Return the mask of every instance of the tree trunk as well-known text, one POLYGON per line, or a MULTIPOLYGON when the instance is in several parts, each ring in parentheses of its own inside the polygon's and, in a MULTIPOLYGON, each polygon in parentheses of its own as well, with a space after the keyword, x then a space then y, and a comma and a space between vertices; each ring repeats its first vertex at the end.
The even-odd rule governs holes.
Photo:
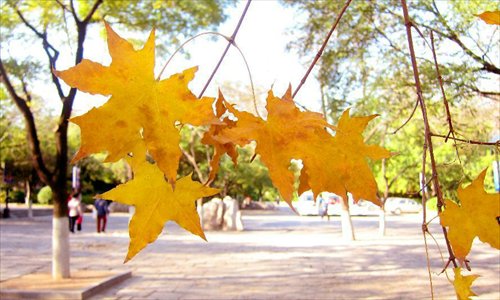
MULTIPOLYGON (((382 172, 384 183, 384 190, 383 195, 381 200, 382 204, 379 217, 379 230, 378 232, 380 237, 381 237, 385 236, 386 232, 386 225, 385 208, 385 204, 388 197, 389 193, 390 184, 387 176, 387 172, 386 159, 384 158, 381 163, 382 168, 382 172)), ((384 141, 385 139, 385 133, 384 135, 384 141)))
POLYGON ((200 220, 201 229, 202 228, 204 228, 204 224, 203 209, 203 203, 202 198, 198 198, 200 199, 197 199, 197 210, 200 220))
POLYGON ((69 226, 67 200, 65 187, 54 187, 53 189, 54 201, 52 235, 52 278, 56 280, 66 278, 70 278, 70 265, 69 232, 69 226))
POLYGON ((342 209, 340 213, 341 220, 342 236, 344 240, 351 240, 351 241, 355 240, 355 236, 352 221, 347 202, 348 200, 343 199, 345 200, 341 201, 342 209))
POLYGON ((52 243, 52 278, 56 280, 70 277, 70 265, 69 232, 69 224, 68 217, 56 217, 54 214, 53 218, 52 243))
POLYGON ((384 237, 386 234, 386 223, 385 210, 382 208, 381 207, 379 218, 379 228, 378 232, 380 237, 384 237))
POLYGON ((27 206, 28 210, 27 209, 28 218, 31 219, 33 218, 32 204, 31 193, 31 189, 30 182, 29 180, 25 180, 25 205, 27 206))

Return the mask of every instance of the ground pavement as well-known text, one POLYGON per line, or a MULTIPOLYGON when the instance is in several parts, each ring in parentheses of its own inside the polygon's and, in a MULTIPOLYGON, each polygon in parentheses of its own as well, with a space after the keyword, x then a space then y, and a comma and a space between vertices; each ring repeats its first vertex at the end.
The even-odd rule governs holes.
MULTIPOLYGON (((381 239, 377 234, 378 217, 353 217, 357 241, 342 241, 338 216, 329 221, 317 217, 302 217, 293 215, 290 210, 283 206, 277 211, 243 211, 244 232, 206 232, 208 243, 170 223, 156 242, 150 245, 127 264, 122 264, 128 247, 128 214, 111 214, 107 232, 103 234, 95 234, 95 222, 89 214, 85 216, 83 231, 71 235, 71 270, 95 270, 132 271, 133 277, 93 297, 92 299, 422 299, 431 298, 419 215, 389 216, 387 220, 387 235, 381 239)), ((0 220, 0 280, 40 271, 50 272, 51 218, 47 216, 29 220, 25 218, 0 220)), ((477 243, 470 257, 473 271, 483 276, 476 280, 473 290, 484 299, 500 299, 500 266, 499 251, 477 243)), ((437 299, 456 299, 445 275, 433 276, 434 293, 437 299)), ((439 252, 432 242, 429 250, 433 273, 439 273, 442 267, 439 252)), ((444 245, 437 225, 430 226, 440 244, 444 245)))

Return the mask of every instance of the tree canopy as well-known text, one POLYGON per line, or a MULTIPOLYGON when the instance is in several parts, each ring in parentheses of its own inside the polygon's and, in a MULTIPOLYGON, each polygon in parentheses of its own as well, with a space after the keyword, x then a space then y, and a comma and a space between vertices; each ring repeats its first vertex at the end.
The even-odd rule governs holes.
MULTIPOLYGON (((324 112, 335 120, 345 108, 351 106, 359 113, 377 113, 383 116, 368 138, 379 141, 399 154, 387 161, 386 176, 391 184, 391 193, 403 193, 416 195, 420 189, 418 180, 423 140, 418 133, 423 131, 420 113, 416 112, 412 122, 393 134, 412 114, 416 107, 412 70, 408 56, 403 15, 399 1, 352 1, 318 63, 316 76, 322 87, 324 112)), ((497 9, 497 4, 485 1, 440 1, 424 0, 410 2, 410 17, 419 30, 416 34, 418 59, 423 85, 423 93, 429 107, 430 121, 434 133, 445 135, 448 131, 447 116, 443 107, 442 97, 432 55, 430 33, 432 32, 446 96, 449 102, 457 136, 461 138, 489 141, 498 139, 498 103, 500 99, 500 89, 498 84, 500 53, 497 44, 500 37, 498 29, 487 25, 475 15, 484 11, 497 9)), ((318 50, 329 28, 344 5, 344 1, 283 1, 287 5, 292 6, 307 17, 292 30, 297 38, 289 47, 305 57, 318 50)), ((457 182, 462 179, 471 180, 471 175, 476 174, 493 161, 495 146, 478 152, 476 147, 465 143, 448 142, 437 141, 439 167, 447 190, 456 190, 457 182)), ((383 175, 379 173, 379 187, 383 187, 383 175)))

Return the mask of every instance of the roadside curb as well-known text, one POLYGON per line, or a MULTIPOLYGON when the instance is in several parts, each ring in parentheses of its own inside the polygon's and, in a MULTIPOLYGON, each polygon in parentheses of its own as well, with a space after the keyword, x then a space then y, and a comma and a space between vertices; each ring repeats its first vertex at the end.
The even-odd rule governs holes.
POLYGON ((107 272, 83 270, 73 272, 72 277, 68 279, 56 280, 52 280, 50 274, 46 273, 33 273, 10 279, 0 282, 0 299, 87 299, 127 279, 132 277, 132 272, 128 271, 119 273, 106 271, 107 272))

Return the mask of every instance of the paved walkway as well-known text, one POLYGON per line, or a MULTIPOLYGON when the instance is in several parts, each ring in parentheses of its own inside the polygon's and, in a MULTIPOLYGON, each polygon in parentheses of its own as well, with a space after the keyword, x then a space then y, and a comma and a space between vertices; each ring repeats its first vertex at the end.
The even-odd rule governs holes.
MULTIPOLYGON (((354 221, 357 237, 356 241, 348 242, 341 240, 340 223, 337 216, 328 222, 317 217, 298 217, 282 206, 281 211, 244 211, 243 221, 246 228, 245 232, 207 232, 208 243, 184 231, 172 223, 168 224, 157 242, 149 246, 130 262, 122 264, 128 247, 127 214, 111 214, 108 230, 105 234, 94 233, 95 222, 89 214, 85 216, 83 231, 71 236, 72 270, 101 270, 132 271, 134 277, 92 298, 97 299, 314 299, 422 299, 430 298, 430 293, 423 242, 420 231, 420 215, 388 216, 386 237, 377 237, 377 217, 355 217, 354 221)), ((37 217, 33 220, 23 219, 0 220, 0 281, 38 271, 50 272, 51 246, 51 217, 37 217)), ((500 299, 500 266, 499 251, 477 243, 470 258, 473 271, 483 276, 476 280, 473 290, 484 299, 500 299)), ((444 275, 434 276, 435 295, 440 299, 455 299, 451 286, 444 275)), ((439 253, 435 245, 429 248, 433 272, 439 272, 441 267, 439 253)), ((431 226, 439 242, 443 245, 437 226, 431 226)))

